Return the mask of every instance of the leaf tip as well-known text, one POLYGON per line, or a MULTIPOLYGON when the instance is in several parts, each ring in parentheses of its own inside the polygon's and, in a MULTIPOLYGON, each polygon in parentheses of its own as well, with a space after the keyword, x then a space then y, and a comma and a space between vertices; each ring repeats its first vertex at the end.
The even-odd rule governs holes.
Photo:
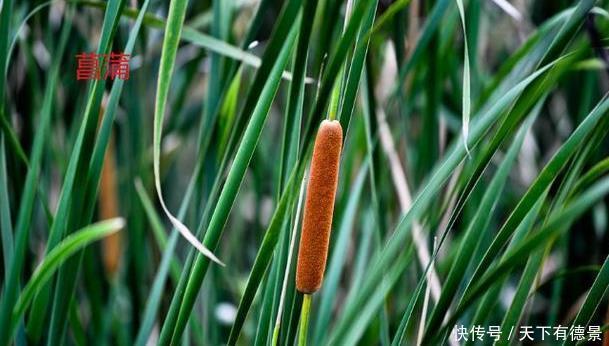
POLYGON ((116 231, 123 229, 125 227, 126 223, 125 219, 121 217, 113 219, 111 221, 113 227, 112 228, 116 231))

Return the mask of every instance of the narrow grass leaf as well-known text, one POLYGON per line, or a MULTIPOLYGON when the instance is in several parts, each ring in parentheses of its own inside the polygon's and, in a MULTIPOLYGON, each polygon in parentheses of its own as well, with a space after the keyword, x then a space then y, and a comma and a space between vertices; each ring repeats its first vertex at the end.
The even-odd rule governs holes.
POLYGON ((13 233, 10 209, 10 203, 8 193, 6 162, 4 135, 0 134, 0 222, 2 246, 2 254, 5 267, 4 271, 5 273, 5 282, 7 282, 10 271, 9 265, 13 254, 13 233))
POLYGON ((456 0, 463 31, 464 51, 463 74, 462 101, 462 135, 465 149, 469 157, 469 149, 467 145, 467 141, 469 136, 469 127, 471 107, 471 90, 469 53, 467 33, 464 8, 462 0, 456 0))
MULTIPOLYGON (((169 274, 172 266, 176 261, 174 255, 179 233, 172 232, 163 251, 163 255, 156 275, 155 276, 149 296, 144 310, 142 322, 136 337, 134 345, 141 346, 146 345, 152 331, 157 314, 160 307, 162 295, 166 282, 167 277, 169 274)), ((136 188, 149 218, 151 223, 157 223, 152 204, 139 179, 136 183, 136 188)), ((192 197, 195 179, 194 178, 199 174, 195 174, 191 180, 181 207, 178 214, 178 218, 183 218, 186 213, 187 207, 192 197)), ((179 273, 176 272, 176 283, 179 279, 179 273)))
POLYGON ((125 223, 123 219, 119 218, 115 218, 97 223, 86 227, 68 236, 49 253, 38 266, 24 287, 15 305, 13 313, 13 323, 10 329, 13 334, 16 327, 15 323, 23 314, 37 291, 47 282, 48 282, 54 273, 68 258, 91 243, 110 235, 118 231, 123 228, 125 223))
POLYGON ((342 275, 346 259, 346 254, 351 236, 352 231, 356 217, 356 213, 369 168, 369 161, 362 165, 353 185, 350 190, 349 200, 336 234, 335 239, 325 279, 320 294, 319 308, 316 314, 316 319, 312 341, 316 344, 321 344, 326 333, 331 320, 332 309, 334 308, 340 279, 342 275))
MULTIPOLYGON (((593 316, 599 305, 609 286, 609 258, 607 258, 602 266, 581 307, 572 324, 575 326, 588 326, 592 320, 593 316)), ((568 344, 566 340, 563 344, 564 345, 568 344)))
POLYGON ((170 4, 167 23, 165 29, 157 86, 157 91, 155 103, 154 130, 153 139, 153 159, 155 183, 158 198, 162 208, 174 227, 181 233, 183 237, 205 256, 222 266, 224 264, 206 247, 197 239, 187 227, 170 212, 165 203, 162 192, 160 173, 160 159, 162 135, 162 130, 168 96, 177 52, 188 1, 186 0, 173 0, 170 4))
POLYGON ((234 345, 237 341, 246 318, 259 286, 270 262, 274 249, 279 237, 282 226, 283 220, 287 212, 288 206, 292 204, 298 194, 295 187, 295 182, 302 178, 305 169, 297 165, 293 171, 288 181, 265 233, 262 243, 258 252, 249 276, 245 291, 239 305, 236 318, 231 330, 228 342, 228 345, 234 345))

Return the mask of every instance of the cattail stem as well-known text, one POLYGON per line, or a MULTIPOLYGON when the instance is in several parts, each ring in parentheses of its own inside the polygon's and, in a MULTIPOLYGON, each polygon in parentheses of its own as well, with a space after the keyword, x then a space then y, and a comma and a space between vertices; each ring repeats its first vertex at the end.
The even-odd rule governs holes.
POLYGON ((298 346, 306 346, 307 342, 307 336, 309 320, 311 301, 311 294, 304 294, 301 312, 300 321, 299 335, 298 340, 298 346))

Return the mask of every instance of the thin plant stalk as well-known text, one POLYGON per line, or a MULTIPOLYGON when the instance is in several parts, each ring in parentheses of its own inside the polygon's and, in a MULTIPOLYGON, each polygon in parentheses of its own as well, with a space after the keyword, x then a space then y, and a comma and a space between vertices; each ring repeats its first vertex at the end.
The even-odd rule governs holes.
POLYGON ((298 346, 307 346, 307 334, 309 321, 310 311, 312 296, 311 294, 304 294, 300 320, 300 324, 298 340, 298 346))
POLYGON ((305 188, 306 180, 306 173, 302 180, 299 197, 294 224, 292 231, 289 250, 285 269, 280 298, 276 320, 273 333, 272 342, 273 346, 277 345, 278 338, 283 309, 287 287, 288 280, 290 271, 291 263, 298 227, 300 221, 300 217, 305 188))
MULTIPOLYGON (((422 311, 421 316, 418 332, 417 342, 417 346, 421 346, 424 333, 424 329, 426 320, 426 317, 429 305, 430 291, 430 285, 428 284, 426 288, 422 311)), ((430 269, 427 274, 427 281, 429 284, 431 274, 434 267, 434 259, 432 259, 432 263, 430 265, 430 269)), ((437 249, 437 237, 434 237, 434 249, 437 249)))

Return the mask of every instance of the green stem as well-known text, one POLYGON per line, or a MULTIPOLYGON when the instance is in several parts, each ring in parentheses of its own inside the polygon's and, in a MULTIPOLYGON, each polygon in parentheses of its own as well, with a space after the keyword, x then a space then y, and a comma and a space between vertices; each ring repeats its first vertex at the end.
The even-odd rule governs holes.
POLYGON ((306 346, 307 340, 306 342, 309 321, 309 317, 311 301, 311 294, 304 294, 301 313, 299 334, 298 341, 298 346, 306 346))
POLYGON ((272 341, 272 346, 276 346, 278 341, 279 333, 279 325, 275 325, 273 332, 272 341))

